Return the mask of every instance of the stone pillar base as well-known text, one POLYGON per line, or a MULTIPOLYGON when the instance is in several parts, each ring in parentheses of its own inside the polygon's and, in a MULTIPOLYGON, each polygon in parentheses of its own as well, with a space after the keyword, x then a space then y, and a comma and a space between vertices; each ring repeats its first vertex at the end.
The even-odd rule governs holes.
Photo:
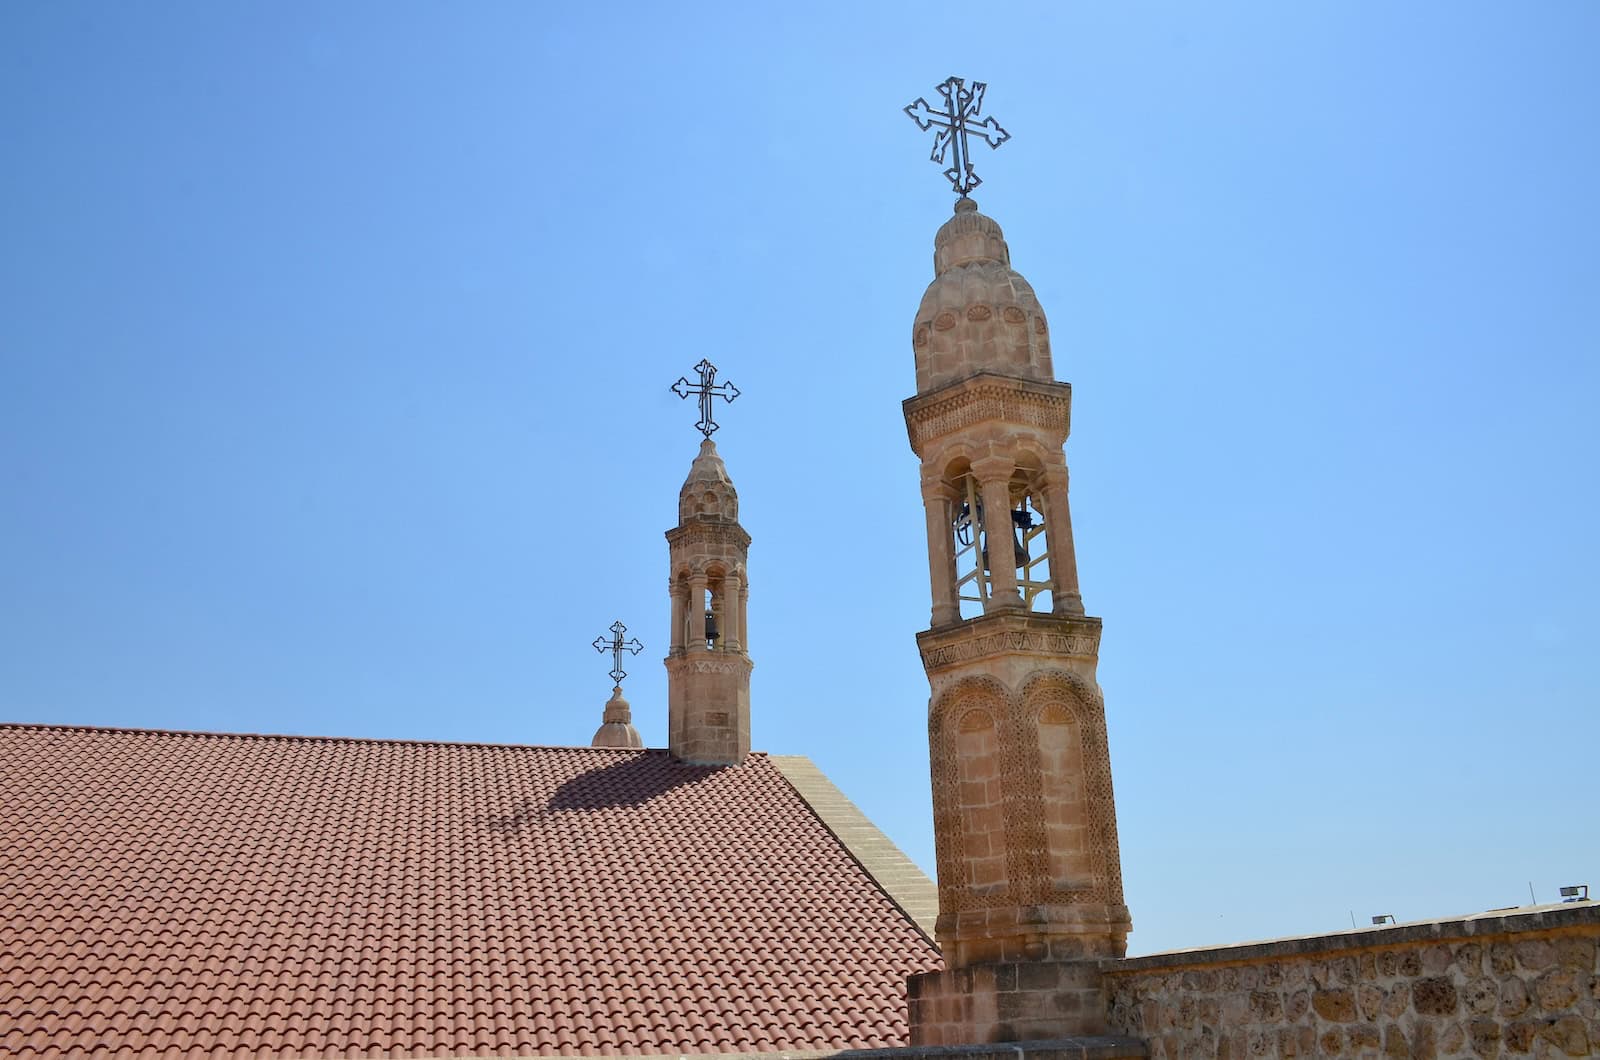
POLYGON ((914 975, 907 982, 912 1046, 942 1046, 1064 1038, 1106 1034, 1108 1022, 1108 1002, 1100 967, 1095 961, 1034 961, 975 964, 958 969, 914 975))

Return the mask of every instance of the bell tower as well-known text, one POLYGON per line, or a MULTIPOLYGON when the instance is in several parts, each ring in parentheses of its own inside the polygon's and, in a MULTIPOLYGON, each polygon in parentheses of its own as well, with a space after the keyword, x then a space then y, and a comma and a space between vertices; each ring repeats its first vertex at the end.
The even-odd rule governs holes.
POLYGON ((669 747, 676 759, 697 764, 735 765, 743 762, 750 749, 750 676, 753 667, 745 634, 748 591, 746 568, 750 538, 738 521, 738 498, 723 461, 707 433, 679 495, 679 526, 667 532, 671 570, 669 588, 672 602, 671 645, 665 663, 668 673, 669 747))
POLYGON ((1095 675, 1102 622, 1084 614, 1073 544, 1064 446, 1069 432, 1071 388, 1054 379, 1048 323, 1033 290, 1015 269, 1000 227, 963 194, 935 239, 934 274, 912 326, 918 393, 903 404, 911 447, 920 460, 932 596, 931 627, 917 636, 930 687, 929 728, 940 910, 936 930, 948 970, 914 977, 909 984, 914 1045, 1062 1037, 1104 1032, 1107 1013, 1096 960, 1123 955, 1130 922, 1123 896, 1103 697, 1095 675))

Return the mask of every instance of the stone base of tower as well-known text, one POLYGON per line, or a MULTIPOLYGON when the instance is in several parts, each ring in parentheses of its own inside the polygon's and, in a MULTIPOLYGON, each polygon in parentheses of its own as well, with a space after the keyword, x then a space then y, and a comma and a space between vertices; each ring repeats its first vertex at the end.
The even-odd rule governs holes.
POLYGON ((754 663, 741 653, 722 650, 690 650, 665 659, 669 677, 669 750, 682 762, 706 765, 736 765, 742 763, 750 752, 750 678, 754 663))
POLYGON ((1053 1039, 1106 1034, 1108 1023, 1108 999, 1099 961, 1035 961, 987 963, 909 977, 907 985, 912 1046, 945 1046, 1053 1039))

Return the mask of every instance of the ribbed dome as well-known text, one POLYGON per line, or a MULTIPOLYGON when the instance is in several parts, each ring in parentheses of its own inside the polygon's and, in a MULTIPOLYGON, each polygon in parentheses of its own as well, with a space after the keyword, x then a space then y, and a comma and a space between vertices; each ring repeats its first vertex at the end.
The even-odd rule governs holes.
POLYGON ((1029 283, 1010 266, 1009 251, 999 224, 979 212, 974 200, 963 198, 956 202, 956 213, 936 233, 934 261, 936 275, 923 296, 912 333, 919 393, 983 371, 1045 381, 1054 380, 1045 315, 1029 283))
POLYGON ((642 748, 643 744, 641 736, 632 724, 630 704, 622 695, 621 686, 614 686, 613 695, 605 706, 602 724, 590 744, 595 747, 642 748))
POLYGON ((736 521, 738 516, 738 498, 725 466, 711 440, 707 437, 702 443, 698 454, 691 466, 689 474, 680 492, 680 524, 697 517, 736 521))

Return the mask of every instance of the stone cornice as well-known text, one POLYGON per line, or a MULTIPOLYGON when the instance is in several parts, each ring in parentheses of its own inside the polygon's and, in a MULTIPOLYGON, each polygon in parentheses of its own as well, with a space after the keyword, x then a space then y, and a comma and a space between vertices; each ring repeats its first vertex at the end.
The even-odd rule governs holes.
POLYGON ((1019 655, 1046 658, 1074 657, 1092 660, 1097 659, 1101 630, 1100 618, 1016 612, 991 614, 922 632, 917 637, 924 668, 930 674, 981 658, 1019 655))
POLYGON ((670 546, 681 542, 692 541, 748 548, 752 539, 739 523, 697 517, 664 533, 670 546))
POLYGON ((905 400, 903 406, 911 448, 919 455, 928 443, 975 424, 991 421, 1035 426, 1058 437, 1057 444, 1063 444, 1070 430, 1071 384, 1056 382, 1042 382, 984 372, 977 374, 905 400))

